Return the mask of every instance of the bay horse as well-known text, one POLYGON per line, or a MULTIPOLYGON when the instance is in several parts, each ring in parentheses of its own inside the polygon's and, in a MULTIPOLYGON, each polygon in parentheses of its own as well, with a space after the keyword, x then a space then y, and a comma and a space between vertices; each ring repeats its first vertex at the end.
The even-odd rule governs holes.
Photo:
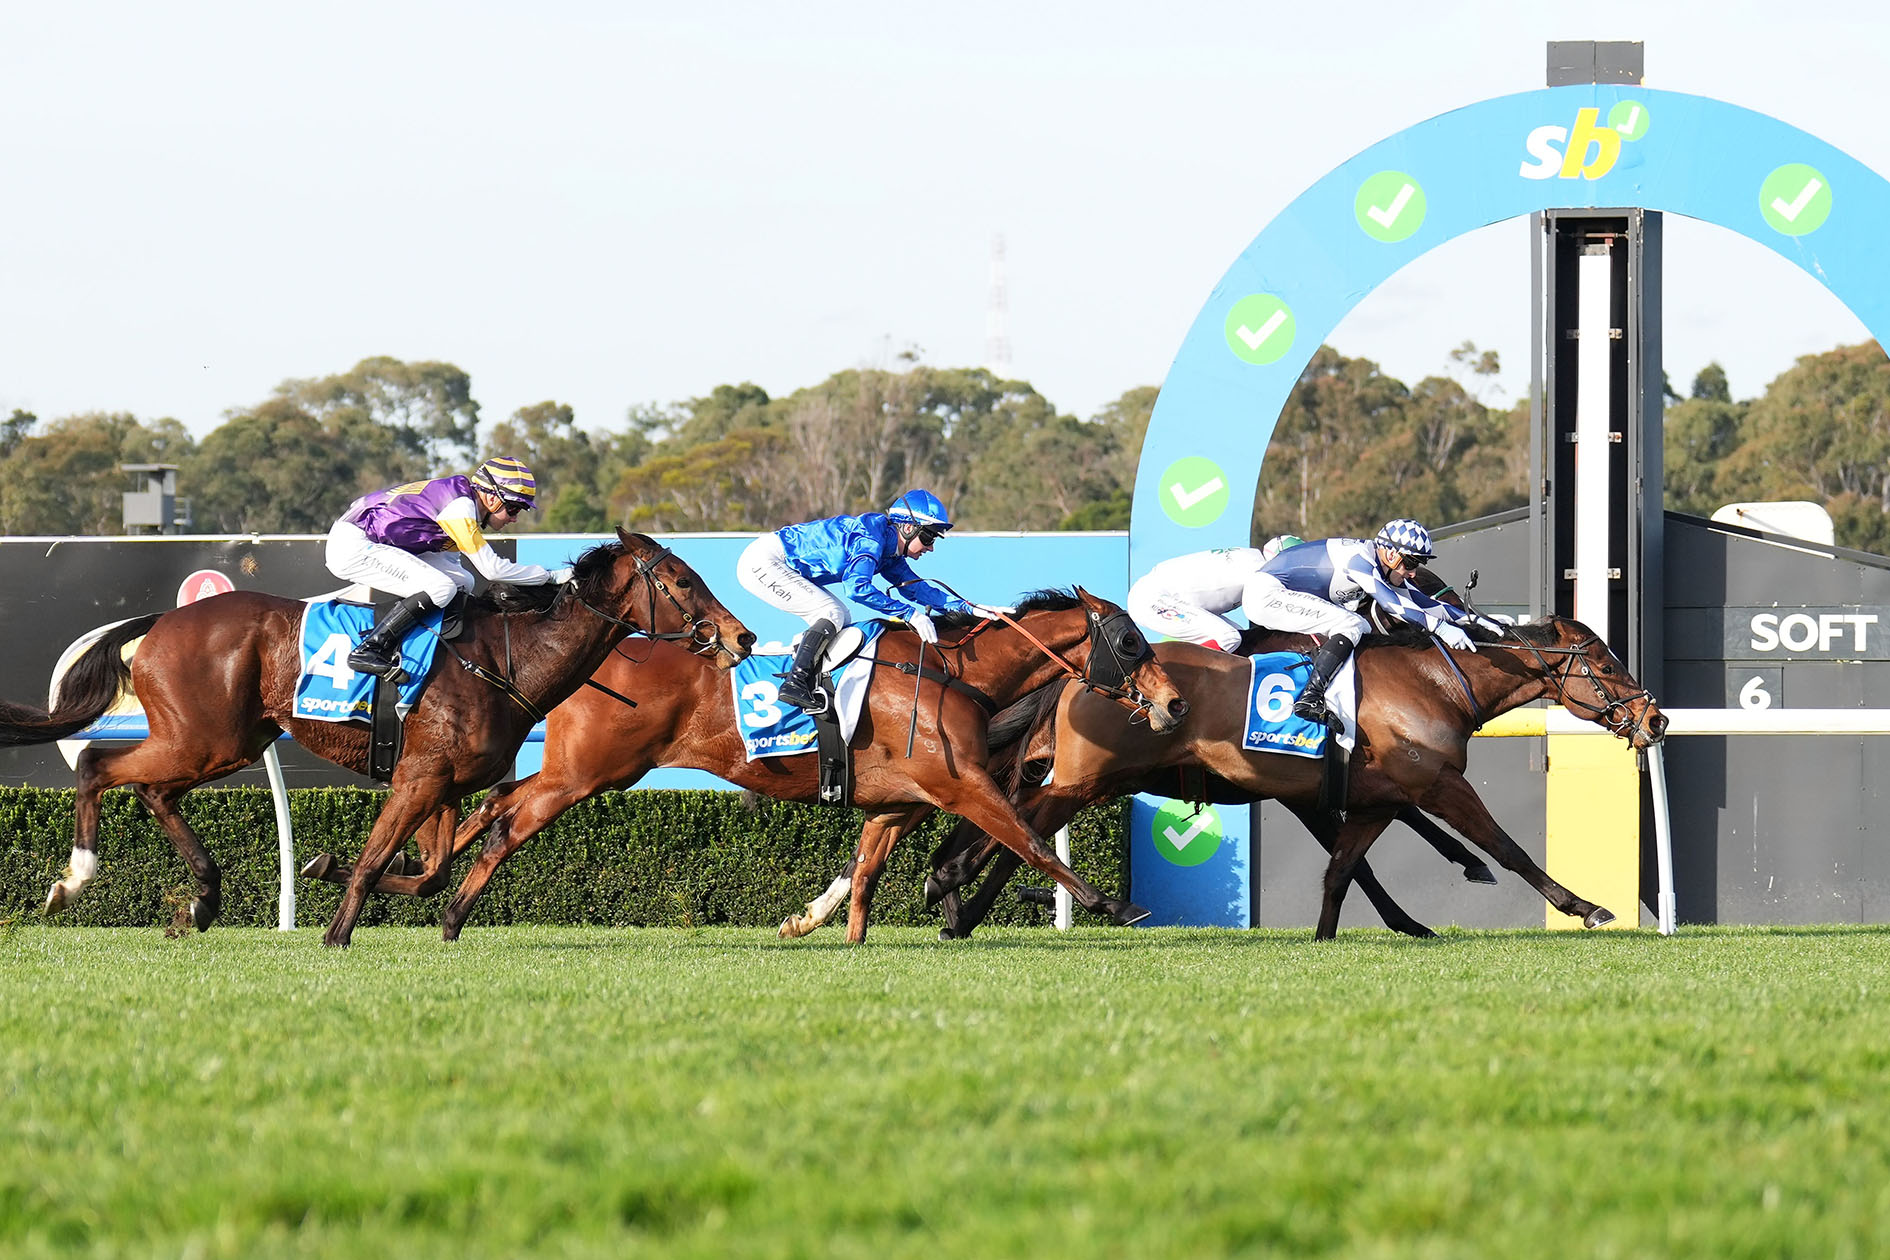
MULTIPOLYGON (((1054 831, 1086 803, 1136 791, 1179 796, 1182 766, 1204 770, 1216 801, 1280 800, 1331 850, 1316 940, 1336 936, 1340 906, 1349 884, 1365 870, 1364 853, 1389 823, 1414 807, 1440 818, 1537 889, 1549 903, 1592 929, 1614 919, 1611 912, 1575 895, 1548 876, 1492 817, 1464 776, 1469 736, 1483 721, 1545 695, 1644 750, 1661 740, 1668 722, 1653 699, 1592 631, 1573 618, 1551 617, 1539 623, 1509 627, 1500 635, 1472 628, 1480 651, 1453 651, 1416 632, 1367 636, 1355 656, 1359 677, 1358 743, 1353 754, 1345 820, 1336 824, 1318 810, 1319 760, 1242 749, 1250 665, 1246 659, 1178 642, 1157 645, 1165 669, 1198 700, 1183 736, 1158 744, 1094 724, 1081 697, 1049 687, 1035 699, 1036 719, 1011 752, 1015 777, 1027 762, 1055 762, 1051 784, 1021 789, 1019 810, 1035 827, 1054 831)), ((968 935, 1013 867, 969 826, 962 826, 941 845, 927 900, 946 900, 947 935, 968 935), (997 860, 975 902, 960 908, 952 897, 993 856, 997 860)), ((1419 936, 1429 930, 1386 914, 1387 925, 1419 936)))
MULTIPOLYGON (((370 730, 364 725, 298 719, 291 710, 301 665, 302 600, 240 590, 127 622, 105 633, 68 669, 51 712, 0 701, 0 747, 62 740, 96 720, 128 683, 145 708, 150 736, 130 747, 89 746, 78 758, 75 833, 70 875, 52 886, 45 909, 54 911, 78 896, 95 873, 100 793, 127 785, 160 824, 196 878, 190 917, 200 931, 215 921, 220 909, 221 871, 177 807, 190 789, 249 766, 285 730, 307 749, 360 774, 368 769, 370 730), (142 637, 128 666, 120 651, 142 637)), ((404 725, 404 748, 364 852, 323 940, 327 946, 346 947, 374 877, 416 830, 429 852, 449 846, 461 798, 492 785, 507 771, 535 721, 578 688, 616 644, 634 632, 713 656, 717 676, 747 655, 755 637, 724 607, 689 565, 649 537, 617 530, 617 540, 591 548, 574 562, 568 584, 501 588, 505 605, 489 595, 470 602, 463 636, 438 648, 458 658, 453 669, 441 658, 404 725)))
MULTIPOLYGON (((1006 793, 986 771, 986 726, 992 710, 1062 675, 1081 674, 1081 690, 1103 701, 1099 720, 1129 724, 1119 704, 1147 713, 1151 732, 1171 731, 1190 710, 1132 621, 1119 607, 1080 590, 1035 592, 1002 621, 941 614, 938 645, 924 648, 925 672, 914 676, 922 645, 912 630, 890 628, 879 637, 874 664, 889 673, 869 690, 853 739, 855 801, 868 815, 854 862, 863 873, 854 885, 848 939, 857 943, 866 936, 871 893, 894 843, 938 808, 974 819, 1010 853, 1066 886, 1079 904, 1119 925, 1137 922, 1148 912, 1132 903, 1104 896, 1066 866, 1018 816, 1006 793), (906 752, 916 710, 916 740, 906 752)), ((811 802, 818 796, 818 757, 814 752, 752 760, 746 757, 729 680, 686 654, 659 645, 635 666, 614 654, 598 670, 593 681, 616 692, 638 681, 653 693, 628 708, 601 690, 580 690, 547 719, 543 770, 493 792, 457 830, 455 853, 486 832, 485 845, 442 915, 443 935, 454 940, 497 866, 569 807, 604 790, 629 787, 655 767, 696 768, 776 799, 811 802)), ((381 890, 422 893, 442 887, 447 874, 429 858, 425 874, 381 879, 381 890)), ((340 882, 349 868, 326 863, 316 876, 340 882)))

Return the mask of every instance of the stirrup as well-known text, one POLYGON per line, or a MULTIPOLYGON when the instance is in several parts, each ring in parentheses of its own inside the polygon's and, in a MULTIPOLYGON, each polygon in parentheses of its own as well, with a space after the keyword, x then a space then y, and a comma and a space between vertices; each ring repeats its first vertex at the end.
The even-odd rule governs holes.
POLYGON ((781 702, 792 706, 812 716, 816 716, 827 711, 829 704, 827 696, 815 684, 805 688, 795 685, 791 679, 785 682, 778 688, 777 695, 781 702))
POLYGON ((347 659, 348 668, 356 672, 365 673, 399 685, 407 681, 407 675, 397 655, 382 655, 361 647, 351 652, 347 659))
POLYGON ((1332 714, 1322 694, 1321 695, 1316 697, 1302 696, 1293 703, 1292 710, 1294 715, 1303 719, 1329 725, 1332 714))

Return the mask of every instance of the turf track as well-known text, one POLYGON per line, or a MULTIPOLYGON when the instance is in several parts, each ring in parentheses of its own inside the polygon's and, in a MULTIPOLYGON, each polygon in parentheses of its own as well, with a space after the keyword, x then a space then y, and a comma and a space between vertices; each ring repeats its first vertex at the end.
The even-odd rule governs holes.
POLYGON ((1644 933, 1457 933, 1427 944, 1356 929, 1321 947, 1304 933, 1014 929, 945 947, 920 930, 885 930, 857 949, 828 934, 784 945, 762 930, 475 929, 454 947, 419 929, 366 929, 348 953, 322 951, 317 932, 222 931, 170 941, 155 931, 64 928, 26 920, 0 936, 0 1254, 193 1255, 1197 1256, 1227 1253, 1368 1256, 1869 1256, 1890 1249, 1890 930, 1689 930, 1669 941, 1644 933))

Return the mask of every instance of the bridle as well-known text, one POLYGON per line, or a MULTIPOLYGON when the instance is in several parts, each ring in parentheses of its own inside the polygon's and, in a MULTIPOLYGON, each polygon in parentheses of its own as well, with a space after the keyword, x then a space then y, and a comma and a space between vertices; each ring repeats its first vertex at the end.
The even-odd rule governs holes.
POLYGON ((652 557, 637 556, 635 560, 636 572, 632 580, 643 579, 648 586, 649 598, 648 628, 638 625, 634 619, 616 617, 594 606, 573 590, 572 597, 582 608, 609 623, 625 628, 630 634, 656 641, 690 640, 692 654, 703 655, 730 651, 722 642, 719 627, 708 618, 694 618, 657 572, 658 566, 673 554, 673 549, 664 546, 652 557), (672 632, 658 632, 653 629, 657 614, 656 597, 660 593, 689 628, 672 632))
MULTIPOLYGON (((1644 688, 1631 694, 1617 696, 1610 693, 1594 670, 1587 649, 1602 641, 1600 636, 1592 634, 1569 647, 1543 647, 1529 642, 1518 635, 1514 641, 1536 657, 1545 677, 1555 684, 1559 701, 1580 716, 1589 717, 1612 733, 1630 740, 1636 732, 1652 743, 1660 739, 1647 729, 1644 722, 1647 705, 1638 717, 1630 710, 1635 702, 1645 700, 1652 703, 1652 693, 1644 688), (1593 688, 1600 703, 1579 699, 1568 693, 1578 666, 1585 682, 1593 688), (1547 659, 1551 655, 1565 658, 1560 666, 1551 665, 1547 659)), ((1509 644, 1511 636, 1506 632, 1501 642, 1509 644)))
MULTIPOLYGON (((691 654, 708 656, 716 651, 729 652, 721 640, 719 627, 705 618, 693 618, 657 572, 657 567, 674 552, 665 546, 652 557, 635 556, 635 571, 630 583, 642 578, 649 588, 649 627, 655 626, 657 593, 665 597, 689 628, 673 632, 660 632, 640 626, 632 618, 615 616, 594 606, 572 587, 566 592, 584 610, 610 624, 623 628, 630 634, 656 641, 691 640, 691 654)), ((544 720, 546 714, 512 682, 515 673, 510 642, 510 618, 502 616, 505 670, 502 675, 466 658, 451 644, 445 645, 464 669, 501 691, 524 709, 535 722, 544 720)), ((587 683, 633 706, 633 702, 588 679, 587 683)))
POLYGON ((1147 718, 1154 704, 1133 681, 1133 674, 1155 654, 1129 613, 1120 609, 1106 615, 1085 608, 1090 653, 1086 665, 1080 669, 1064 655, 1041 640, 1012 615, 990 608, 985 619, 972 626, 960 640, 960 645, 992 625, 1000 622, 1013 628, 1054 663, 1070 679, 1130 710, 1130 721, 1147 718))

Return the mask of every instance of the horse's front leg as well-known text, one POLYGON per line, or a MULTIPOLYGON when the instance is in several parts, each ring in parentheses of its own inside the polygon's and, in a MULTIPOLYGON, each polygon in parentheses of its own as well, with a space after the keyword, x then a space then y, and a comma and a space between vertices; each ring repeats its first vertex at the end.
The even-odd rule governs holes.
MULTIPOLYGON (((1367 861, 1361 858, 1353 870, 1353 880, 1367 897, 1387 927, 1402 934, 1422 939, 1435 938, 1436 933, 1405 911, 1379 882, 1367 861)), ((1317 809, 1288 804, 1288 808, 1299 818, 1330 856, 1336 848, 1336 833, 1332 825, 1319 825, 1317 809)))
POLYGON ((1614 920, 1612 912, 1580 897, 1555 881, 1497 824, 1473 788, 1456 769, 1447 766, 1418 802, 1424 810, 1442 819, 1508 869, 1526 879, 1557 911, 1581 919, 1584 927, 1595 928, 1614 920))
POLYGON ((1487 864, 1476 859, 1461 843, 1414 806, 1407 806, 1399 811, 1398 820, 1412 829, 1444 859, 1460 867, 1467 882, 1490 885, 1496 884, 1496 878, 1487 864))
POLYGON ((378 879, 396 851, 421 823, 439 817, 452 782, 444 772, 418 772, 409 777, 397 768, 392 789, 377 818, 324 937, 325 946, 347 948, 371 885, 378 879))
POLYGON ((1394 815, 1387 813, 1380 817, 1355 810, 1338 829, 1331 851, 1332 855, 1324 877, 1322 908, 1315 940, 1330 940, 1335 937, 1344 896, 1370 846, 1389 824, 1394 815))

